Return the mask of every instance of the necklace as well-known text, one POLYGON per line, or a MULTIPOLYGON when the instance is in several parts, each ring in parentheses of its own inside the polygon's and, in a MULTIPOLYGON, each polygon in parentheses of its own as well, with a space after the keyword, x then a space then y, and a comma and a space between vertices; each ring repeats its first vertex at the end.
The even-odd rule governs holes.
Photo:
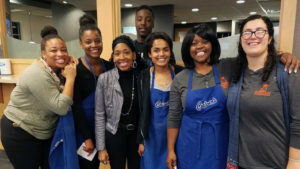
POLYGON ((47 70, 50 74, 52 78, 53 78, 57 85, 61 93, 63 91, 64 87, 63 83, 62 82, 62 81, 52 69, 46 62, 43 58, 40 58, 40 60, 43 64, 45 66, 46 72, 47 70))
POLYGON ((134 100, 134 95, 135 97, 134 90, 135 90, 134 83, 134 74, 132 77, 132 86, 131 101, 130 106, 127 112, 128 113, 122 113, 123 116, 128 116, 132 108, 134 100))

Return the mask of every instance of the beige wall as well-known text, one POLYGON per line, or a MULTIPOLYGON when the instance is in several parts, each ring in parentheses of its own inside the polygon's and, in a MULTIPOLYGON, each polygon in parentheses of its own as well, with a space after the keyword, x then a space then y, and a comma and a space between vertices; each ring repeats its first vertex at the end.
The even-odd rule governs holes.
MULTIPOLYGON (((40 43, 41 39, 40 34, 40 32, 45 25, 52 25, 52 19, 50 18, 43 17, 39 16, 31 15, 31 24, 32 36, 32 40, 37 43, 40 43)), ((30 41, 30 32, 29 15, 27 14, 19 13, 15 12, 17 13, 11 13, 11 20, 14 22, 20 22, 21 34, 21 40, 26 41, 30 41)))

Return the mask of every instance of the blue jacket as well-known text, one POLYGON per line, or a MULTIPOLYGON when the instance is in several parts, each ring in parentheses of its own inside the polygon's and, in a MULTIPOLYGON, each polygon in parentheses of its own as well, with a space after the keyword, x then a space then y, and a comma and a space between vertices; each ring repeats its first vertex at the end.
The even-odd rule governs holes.
POLYGON ((79 169, 79 164, 78 160, 77 149, 74 124, 73 115, 72 111, 69 111, 66 116, 61 116, 51 144, 49 156, 49 164, 51 169, 79 169))
MULTIPOLYGON (((243 72, 241 76, 237 83, 231 83, 228 92, 227 107, 230 118, 229 140, 228 153, 227 165, 227 169, 237 169, 238 167, 238 161, 239 133, 239 113, 240 97, 241 89, 243 82, 243 72)), ((289 132, 290 117, 290 113, 288 95, 288 73, 284 71, 284 65, 278 62, 277 67, 277 83, 281 93, 283 102, 283 109, 285 120, 286 126, 289 132)))

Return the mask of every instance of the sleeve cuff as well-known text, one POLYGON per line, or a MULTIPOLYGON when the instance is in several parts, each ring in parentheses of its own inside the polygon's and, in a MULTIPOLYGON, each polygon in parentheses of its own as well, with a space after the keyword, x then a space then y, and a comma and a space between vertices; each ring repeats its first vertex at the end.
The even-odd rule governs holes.
POLYGON ((300 149, 300 135, 291 134, 290 139, 290 146, 295 148, 300 149))

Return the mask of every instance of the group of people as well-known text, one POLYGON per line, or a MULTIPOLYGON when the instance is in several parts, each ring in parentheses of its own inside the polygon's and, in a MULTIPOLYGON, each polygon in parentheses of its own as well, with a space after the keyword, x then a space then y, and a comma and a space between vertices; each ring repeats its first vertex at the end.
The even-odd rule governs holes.
POLYGON ((200 169, 204 168, 215 169, 272 169, 300 169, 300 109, 296 101, 300 99, 300 75, 295 73, 289 75, 286 67, 290 66, 289 71, 298 69, 298 59, 288 54, 281 55, 277 53, 274 46, 274 31, 272 23, 268 17, 257 15, 248 16, 241 24, 237 58, 219 59, 221 50, 215 31, 207 24, 200 24, 190 29, 183 41, 181 51, 185 68, 175 65, 172 40, 165 32, 151 32, 154 25, 154 17, 152 9, 147 6, 142 6, 136 10, 137 41, 125 35, 118 36, 112 43, 112 53, 110 62, 100 58, 103 46, 101 32, 92 17, 85 15, 80 18, 80 28, 79 33, 80 45, 86 54, 78 60, 68 55, 66 44, 53 27, 46 27, 41 31, 42 38, 41 47, 42 57, 25 70, 11 95, 11 99, 1 120, 1 139, 8 157, 16 169, 49 169, 48 159, 51 142, 59 117, 68 114, 73 116, 75 129, 76 149, 84 144, 83 149, 90 154, 97 148, 97 154, 91 161, 78 156, 79 169, 99 169, 100 162, 104 165, 110 164, 111 169, 125 169, 126 162, 128 169, 200 169))

